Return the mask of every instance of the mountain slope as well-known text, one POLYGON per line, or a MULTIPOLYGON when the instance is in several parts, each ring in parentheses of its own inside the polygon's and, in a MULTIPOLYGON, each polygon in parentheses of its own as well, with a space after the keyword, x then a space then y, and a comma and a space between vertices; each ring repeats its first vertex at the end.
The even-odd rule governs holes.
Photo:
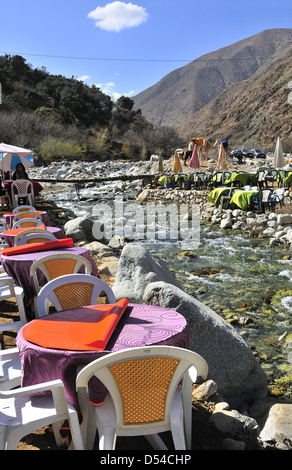
POLYGON ((134 109, 140 108, 145 117, 158 126, 171 126, 176 129, 192 115, 212 100, 228 87, 233 84, 247 79, 257 72, 262 66, 268 64, 292 46, 292 29, 273 29, 267 30, 231 45, 205 55, 185 66, 175 70, 167 75, 156 84, 134 97, 135 104, 134 109))
POLYGON ((213 142, 216 138, 228 138, 232 147, 262 146, 266 150, 272 150, 275 146, 277 135, 281 137, 283 145, 287 147, 287 151, 291 151, 292 145, 291 129, 292 125, 292 106, 288 101, 288 95, 291 90, 287 87, 291 79, 292 46, 290 49, 279 57, 269 62, 248 79, 230 86, 209 103, 191 116, 179 128, 180 134, 188 140, 191 135, 205 135, 213 142))

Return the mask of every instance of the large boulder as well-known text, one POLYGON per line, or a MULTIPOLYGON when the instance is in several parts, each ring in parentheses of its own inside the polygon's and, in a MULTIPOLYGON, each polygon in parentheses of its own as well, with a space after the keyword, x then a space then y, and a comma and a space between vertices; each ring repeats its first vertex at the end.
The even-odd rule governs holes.
POLYGON ((262 441, 276 441, 280 442, 286 440, 292 442, 292 404, 288 403, 276 403, 270 408, 268 416, 263 428, 261 431, 259 436, 262 441))
POLYGON ((157 281, 163 281, 181 288, 182 289, 179 282, 170 271, 166 263, 156 256, 151 256, 147 249, 142 244, 130 243, 123 248, 119 261, 118 272, 113 288, 114 293, 117 299, 127 297, 132 303, 142 303, 143 293, 148 284, 157 281))
POLYGON ((73 238, 73 241, 76 242, 83 240, 93 241, 92 231, 93 225, 93 221, 86 216, 81 216, 68 221, 64 226, 64 230, 67 236, 73 238))
POLYGON ((228 399, 234 406, 266 396, 267 388, 265 374, 254 357, 251 350, 234 328, 212 310, 176 286, 159 281, 150 283, 146 286, 143 297, 143 303, 172 309, 182 314, 186 319, 190 328, 190 349, 201 355, 207 361, 209 368, 208 377, 218 383, 218 393, 228 399))

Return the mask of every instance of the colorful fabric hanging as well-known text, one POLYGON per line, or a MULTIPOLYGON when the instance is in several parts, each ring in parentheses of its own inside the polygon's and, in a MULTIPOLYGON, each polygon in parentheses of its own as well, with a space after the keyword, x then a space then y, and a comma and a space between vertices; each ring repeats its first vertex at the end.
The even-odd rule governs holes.
POLYGON ((199 158, 197 150, 197 145, 194 145, 194 150, 193 148, 192 156, 190 160, 189 167, 194 168, 199 168, 200 166, 199 158))
POLYGON ((222 143, 219 147, 219 155, 217 163, 217 165, 216 169, 225 169, 227 168, 227 164, 226 159, 227 159, 226 154, 222 143))

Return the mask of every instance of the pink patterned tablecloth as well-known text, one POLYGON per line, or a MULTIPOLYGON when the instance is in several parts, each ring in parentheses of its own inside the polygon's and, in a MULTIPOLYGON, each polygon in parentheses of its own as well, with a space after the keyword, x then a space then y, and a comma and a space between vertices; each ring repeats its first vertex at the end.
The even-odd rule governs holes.
MULTIPOLYGON (((107 353, 129 348, 154 345, 166 345, 184 348, 189 348, 189 328, 185 318, 177 312, 161 307, 138 304, 129 304, 104 351, 74 351, 45 348, 25 340, 23 333, 25 326, 20 330, 17 336, 17 346, 20 352, 20 357, 22 365, 22 386, 31 385, 51 380, 61 379, 64 384, 67 400, 78 409, 77 395, 75 390, 76 368, 89 363, 107 353)), ((91 401, 96 404, 102 402, 107 392, 105 388, 95 377, 91 383, 91 401)), ((50 314, 52 320, 61 321, 79 321, 81 308, 50 314)), ((32 321, 43 321, 41 319, 32 321)))
MULTIPOLYGON (((12 277, 16 284, 24 289, 24 301, 25 305, 29 304, 37 294, 35 290, 33 279, 30 276, 30 268, 34 261, 38 260, 44 256, 60 253, 73 253, 87 258, 92 263, 92 275, 96 276, 99 273, 95 262, 88 251, 88 250, 82 247, 72 246, 74 247, 49 250, 40 252, 33 252, 25 254, 12 255, 8 256, 1 255, 1 262, 7 274, 12 277)), ((38 277, 39 279, 40 286, 44 285, 46 281, 44 275, 40 272, 38 277)))

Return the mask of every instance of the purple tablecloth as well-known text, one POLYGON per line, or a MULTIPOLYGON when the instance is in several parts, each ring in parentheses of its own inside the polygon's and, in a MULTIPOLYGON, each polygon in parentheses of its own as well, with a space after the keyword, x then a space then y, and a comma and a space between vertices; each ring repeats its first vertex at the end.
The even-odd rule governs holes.
MULTIPOLYGON (((44 256, 59 253, 71 253, 83 256, 91 262, 92 266, 92 275, 96 276, 98 272, 96 264, 87 249, 80 247, 72 246, 74 247, 49 250, 48 251, 36 252, 18 255, 5 256, 1 255, 1 262, 7 274, 12 277, 16 284, 24 288, 24 301, 25 305, 29 304, 37 294, 35 290, 33 279, 30 276, 30 268, 33 262, 44 256)), ((44 285, 45 281, 45 277, 40 272, 39 279, 40 286, 44 285)))
MULTIPOLYGON (((7 226, 11 228, 13 224, 14 218, 16 214, 17 213, 7 213, 3 215, 3 217, 7 225, 7 226)), ((44 211, 35 211, 40 214, 44 225, 49 226, 51 225, 51 222, 48 214, 44 211)))
MULTIPOLYGON (((134 347, 140 347, 154 345, 167 345, 189 349, 189 328, 184 317, 175 311, 160 307, 137 304, 129 304, 107 346, 105 351, 74 351, 45 348, 24 340, 23 333, 25 326, 18 333, 16 342, 19 350, 22 367, 22 387, 56 379, 61 379, 64 384, 67 400, 78 409, 77 395, 75 389, 76 369, 77 365, 85 365, 107 353, 134 347)), ((93 403, 97 404, 103 401, 106 393, 105 387, 95 378, 91 385, 91 399, 93 403)), ((51 314, 58 320, 74 320, 74 312, 78 317, 78 309, 51 314)), ((43 321, 40 319, 32 321, 43 321)))
MULTIPOLYGON (((0 233, 0 237, 4 239, 9 246, 14 246, 14 240, 17 229, 16 229, 9 229, 5 231, 0 233)), ((57 239, 61 239, 66 238, 66 236, 62 229, 58 227, 48 226, 43 227, 48 231, 52 233, 57 239)), ((17 230, 26 230, 30 227, 26 227, 17 230)))

